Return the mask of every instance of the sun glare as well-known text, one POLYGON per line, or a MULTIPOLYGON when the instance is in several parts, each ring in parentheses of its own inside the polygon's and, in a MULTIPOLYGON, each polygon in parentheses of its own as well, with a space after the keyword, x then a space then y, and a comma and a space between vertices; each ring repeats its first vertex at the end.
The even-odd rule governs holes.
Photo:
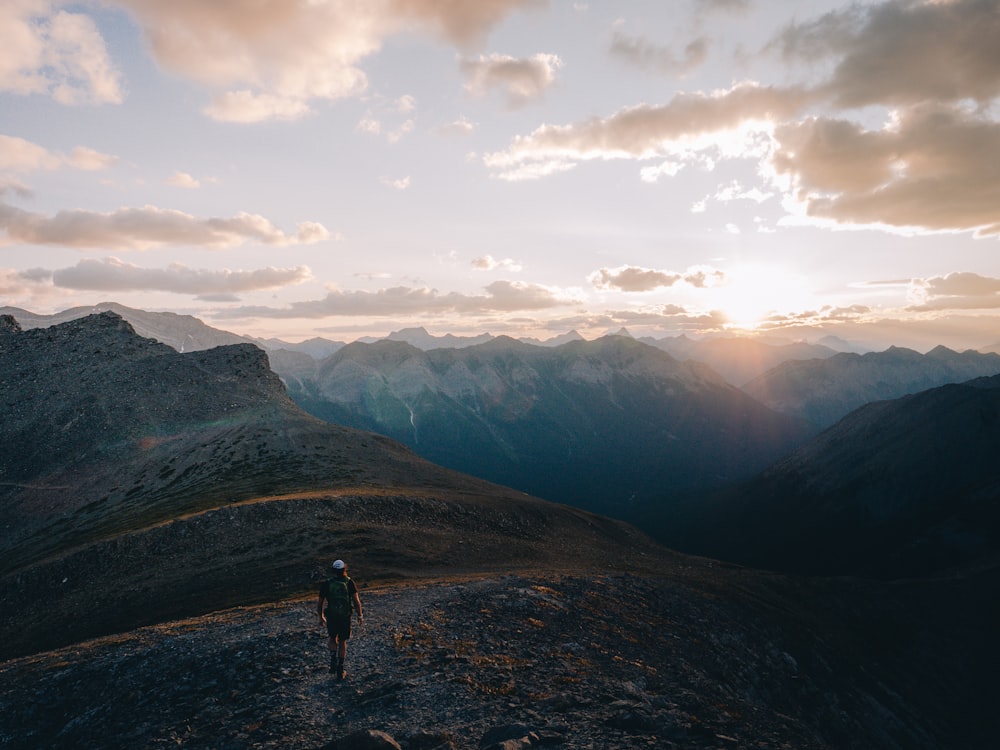
POLYGON ((713 307, 724 314, 728 328, 753 330, 770 316, 805 310, 816 305, 810 285, 804 277, 789 272, 779 267, 760 264, 742 264, 726 270, 726 281, 713 290, 713 307))

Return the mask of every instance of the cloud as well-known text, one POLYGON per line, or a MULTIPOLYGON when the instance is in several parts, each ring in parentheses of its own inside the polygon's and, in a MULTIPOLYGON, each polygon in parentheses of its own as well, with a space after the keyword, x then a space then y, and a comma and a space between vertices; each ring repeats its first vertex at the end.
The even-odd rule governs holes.
POLYGON ((486 155, 483 162, 503 176, 532 165, 543 175, 555 168, 567 168, 576 162, 597 159, 622 159, 643 160, 679 154, 690 148, 710 145, 697 140, 726 131, 737 130, 748 122, 780 122, 799 111, 814 99, 814 95, 803 89, 786 89, 743 83, 730 89, 709 94, 687 93, 676 96, 670 103, 660 106, 643 105, 624 109, 607 118, 597 118, 566 126, 543 125, 529 135, 517 137, 507 150, 486 155))
POLYGON ((916 279, 911 282, 911 297, 916 302, 909 310, 921 311, 988 309, 1000 309, 1000 279, 969 272, 957 272, 941 277, 934 277, 927 279, 916 279))
POLYGON ((48 276, 54 286, 66 289, 109 292, 162 291, 184 294, 209 295, 228 294, 278 288, 300 283, 312 277, 308 267, 280 268, 270 267, 248 271, 194 269, 178 263, 162 268, 143 268, 112 257, 101 259, 85 259, 70 267, 49 272, 42 269, 33 269, 22 273, 23 279, 37 282, 48 276))
POLYGON ((616 290, 628 292, 645 292, 672 287, 680 282, 696 288, 703 288, 716 285, 724 279, 724 272, 713 269, 690 269, 684 273, 679 273, 649 269, 633 266, 622 266, 614 269, 602 268, 590 275, 589 280, 596 288, 606 290, 616 290))
POLYGON ((266 318, 323 318, 335 316, 382 316, 440 314, 476 314, 542 310, 578 303, 575 299, 561 295, 558 291, 540 285, 506 281, 496 281, 485 287, 486 295, 469 295, 451 292, 443 294, 434 289, 401 286, 381 289, 376 292, 333 290, 320 300, 295 302, 286 308, 254 307, 250 306, 217 311, 216 317, 231 318, 261 317, 266 318))
POLYGON ((204 112, 213 119, 243 123, 301 118, 310 112, 314 101, 331 101, 362 94, 369 83, 360 65, 364 59, 380 49, 386 37, 419 27, 463 47, 476 43, 512 12, 544 4, 534 0, 489 0, 474 3, 434 0, 328 0, 289 0, 249 3, 242 0, 170 0, 113 0, 132 13, 140 25, 153 55, 160 66, 218 92, 204 112))
POLYGON ((1000 174, 991 155, 1000 153, 1000 124, 978 113, 932 105, 904 109, 892 127, 871 131, 848 121, 816 118, 781 126, 775 133, 779 146, 772 161, 776 172, 790 177, 797 197, 810 216, 851 224, 873 224, 938 231, 974 231, 980 235, 1000 235, 1000 174))
MULTIPOLYGON (((996 53, 1000 22, 995 2, 984 0, 890 1, 877 4, 855 4, 810 22, 788 26, 768 47, 792 62, 829 63, 826 79, 809 86, 769 87, 746 81, 724 91, 681 93, 664 105, 640 105, 607 116, 565 125, 548 124, 513 140, 506 150, 485 155, 482 160, 495 176, 509 180, 535 179, 573 168, 582 161, 620 159, 660 164, 640 166, 640 179, 653 183, 677 174, 686 164, 701 160, 707 167, 724 158, 757 159, 761 174, 783 193, 788 210, 816 222, 875 227, 905 232, 972 232, 979 236, 1000 234, 1000 174, 991 155, 1000 153, 1000 124, 994 114, 1000 91, 1000 56, 996 53), (882 126, 871 125, 878 104, 888 113, 882 126)), ((656 50, 641 41, 619 38, 619 51, 652 60, 656 50)))
POLYGON ((678 55, 672 48, 655 45, 643 36, 630 37, 617 30, 613 36, 610 49, 612 55, 636 67, 652 70, 665 75, 682 77, 702 65, 707 57, 709 44, 705 38, 698 38, 685 46, 682 54, 678 55))
POLYGON ((176 187, 187 189, 196 189, 201 186, 200 182, 187 172, 176 171, 166 179, 166 184, 176 187))
MULTIPOLYGON (((239 123, 253 123, 269 120, 296 120, 311 111, 306 99, 293 96, 286 96, 263 93, 259 93, 244 89, 224 93, 216 96, 211 103, 203 109, 204 114, 217 121, 239 123)), ((347 91, 341 95, 346 96, 347 91)))
POLYGON ((0 175, 9 174, 24 174, 36 171, 58 169, 65 166, 81 170, 94 171, 108 168, 117 162, 117 157, 101 153, 92 149, 79 146, 74 148, 69 155, 52 152, 42 146, 18 137, 0 135, 0 175))
POLYGON ((471 134, 476 128, 477 124, 464 117, 462 117, 457 120, 443 125, 435 129, 436 133, 443 136, 463 136, 471 134))
POLYGON ((412 95, 403 95, 395 101, 395 108, 397 112, 405 114, 415 111, 416 107, 416 98, 412 95))
POLYGON ((466 59, 461 61, 460 67, 467 80, 466 89, 476 96, 485 96, 490 90, 499 90, 504 94, 508 108, 517 108, 541 97, 544 93, 555 81, 555 71, 563 64, 557 55, 539 53, 528 59, 521 59, 497 54, 482 56, 475 60, 466 59))
POLYGON ((853 5, 847 10, 829 13, 810 23, 790 25, 771 45, 790 60, 834 58, 835 68, 824 89, 837 107, 850 108, 878 104, 898 106, 928 101, 957 102, 967 98, 986 103, 1000 94, 1000 57, 996 53, 1000 27, 996 4, 988 0, 951 0, 935 2, 913 2, 909 0, 892 0, 868 6, 853 5))
POLYGON ((391 0, 387 12, 422 24, 432 29, 452 43, 465 48, 482 42, 488 32, 514 11, 541 8, 549 4, 546 0, 478 0, 471 2, 460 0, 391 0))
POLYGON ((495 259, 490 255, 486 255, 479 258, 472 259, 471 265, 478 270, 490 271, 500 269, 505 271, 520 272, 523 268, 522 264, 512 259, 508 258, 500 260, 495 259))
POLYGON ((399 191, 405 191, 410 187, 411 181, 410 176, 396 179, 385 177, 380 178, 380 182, 384 185, 399 191))
POLYGON ((77 169, 85 171, 100 171, 111 167, 118 162, 118 157, 102 153, 90 148, 79 146, 72 150, 66 162, 70 166, 77 169))
POLYGON ((94 22, 89 16, 56 9, 46 0, 22 0, 0 5, 0 90, 21 95, 37 94, 46 95, 65 105, 119 103, 123 100, 121 74, 112 64, 103 40, 94 22))
POLYGON ((165 245, 191 245, 215 248, 235 247, 249 241, 278 246, 313 243, 330 237, 330 233, 320 223, 301 222, 295 235, 286 234, 262 216, 242 212, 231 218, 199 218, 179 211, 147 206, 140 208, 122 208, 112 212, 100 213, 81 210, 61 211, 51 217, 22 210, 0 201, 0 227, 10 241, 36 245, 58 245, 77 248, 99 247, 105 249, 142 250, 165 245))

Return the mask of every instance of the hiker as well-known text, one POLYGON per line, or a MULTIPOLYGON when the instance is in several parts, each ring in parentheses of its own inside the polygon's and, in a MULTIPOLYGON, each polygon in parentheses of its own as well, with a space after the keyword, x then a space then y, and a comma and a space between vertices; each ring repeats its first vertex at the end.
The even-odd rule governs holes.
POLYGON ((318 613, 321 623, 326 625, 329 638, 328 645, 330 653, 330 674, 336 673, 338 679, 344 679, 345 675, 344 665, 347 649, 347 641, 351 635, 351 622, 352 608, 357 614, 359 624, 363 624, 363 612, 356 585, 352 579, 347 576, 347 567, 343 560, 337 559, 331 566, 332 577, 322 583, 319 590, 318 613))

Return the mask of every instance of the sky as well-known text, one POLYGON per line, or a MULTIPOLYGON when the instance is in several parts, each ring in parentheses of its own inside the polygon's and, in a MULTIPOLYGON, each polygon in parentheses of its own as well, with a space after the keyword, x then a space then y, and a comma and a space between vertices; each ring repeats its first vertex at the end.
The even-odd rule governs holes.
POLYGON ((549 338, 574 329, 588 339, 625 328, 636 337, 754 335, 769 341, 818 340, 829 334, 871 348, 984 348, 1000 342, 1000 0, 704 0, 648 1, 464 0, 4 0, 0 5, 0 303, 44 314, 109 301, 147 310, 181 312, 233 333, 297 341, 316 336, 345 341, 421 325, 432 333, 549 338))

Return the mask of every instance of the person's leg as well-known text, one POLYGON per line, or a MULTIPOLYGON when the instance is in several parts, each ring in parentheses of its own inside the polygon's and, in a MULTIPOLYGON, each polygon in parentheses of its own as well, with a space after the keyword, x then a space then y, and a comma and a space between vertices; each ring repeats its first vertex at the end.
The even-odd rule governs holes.
POLYGON ((337 659, 338 647, 338 640, 335 635, 331 634, 328 640, 328 647, 330 658, 329 673, 335 673, 338 669, 337 659))
POLYGON ((347 641, 350 636, 350 623, 349 621, 339 630, 339 640, 337 660, 338 678, 342 679, 345 675, 344 667, 347 651, 347 641))

